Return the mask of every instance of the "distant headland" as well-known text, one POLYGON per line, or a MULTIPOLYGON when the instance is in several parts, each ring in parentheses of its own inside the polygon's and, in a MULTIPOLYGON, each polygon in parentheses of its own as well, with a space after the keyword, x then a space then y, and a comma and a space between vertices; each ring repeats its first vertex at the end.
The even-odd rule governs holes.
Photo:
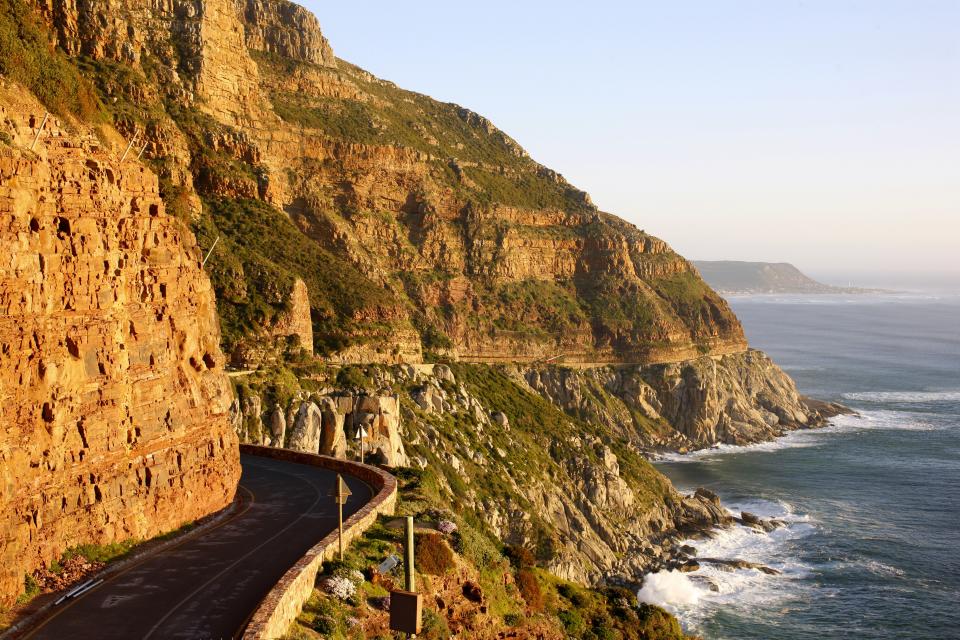
POLYGON ((821 283, 807 276, 793 265, 788 263, 753 262, 743 261, 693 261, 702 277, 712 288, 721 293, 767 293, 790 294, 857 294, 890 293, 886 290, 855 287, 840 287, 821 283))

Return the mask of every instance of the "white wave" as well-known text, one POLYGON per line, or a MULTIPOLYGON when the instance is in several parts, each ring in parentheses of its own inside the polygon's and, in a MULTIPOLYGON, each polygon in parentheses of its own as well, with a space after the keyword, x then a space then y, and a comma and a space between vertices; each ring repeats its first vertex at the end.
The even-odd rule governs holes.
POLYGON ((697 547, 698 558, 739 559, 761 564, 779 570, 781 575, 770 575, 755 569, 734 569, 701 561, 699 570, 686 574, 663 572, 647 576, 639 595, 640 601, 656 603, 677 614, 685 628, 696 631, 701 623, 720 609, 735 610, 752 614, 759 612, 775 612, 788 600, 798 597, 799 590, 807 588, 801 581, 813 569, 787 556, 789 543, 811 534, 816 528, 807 515, 795 513, 792 505, 783 501, 754 499, 724 506, 737 515, 742 509, 766 517, 774 517, 786 522, 787 526, 763 534, 747 527, 739 526, 718 531, 716 537, 706 540, 687 540, 682 543, 697 547))
POLYGON ((895 391, 873 392, 852 392, 842 394, 843 399, 874 403, 900 403, 919 404, 943 402, 960 402, 960 390, 950 390, 948 391, 895 391))
POLYGON ((941 429, 922 414, 902 411, 876 410, 874 411, 863 411, 859 414, 854 414, 838 416, 831 420, 832 431, 885 430, 930 431, 941 429))
POLYGON ((800 448, 820 446, 823 444, 821 440, 815 437, 820 430, 797 430, 788 433, 774 440, 744 445, 719 444, 707 449, 696 450, 685 454, 677 453, 664 453, 658 455, 657 460, 668 462, 681 462, 708 461, 712 458, 728 454, 759 452, 772 452, 790 448, 800 448))
POLYGON ((673 608, 679 606, 688 606, 697 604, 703 592, 685 574, 675 570, 648 574, 644 579, 643 585, 637 595, 639 601, 667 608, 673 608))
POLYGON ((904 411, 876 410, 866 410, 856 414, 840 415, 831 419, 829 425, 815 429, 802 429, 789 432, 775 440, 745 445, 720 444, 710 448, 698 450, 687 453, 664 453, 656 455, 655 462, 709 462, 722 456, 763 452, 774 452, 786 449, 816 447, 826 445, 830 437, 839 433, 874 429, 882 430, 933 431, 943 428, 934 424, 923 414, 904 411))

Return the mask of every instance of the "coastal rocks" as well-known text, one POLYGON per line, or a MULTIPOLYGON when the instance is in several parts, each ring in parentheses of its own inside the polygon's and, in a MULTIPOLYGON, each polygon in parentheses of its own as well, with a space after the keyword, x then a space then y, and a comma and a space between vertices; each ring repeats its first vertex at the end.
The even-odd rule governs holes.
POLYGON ((279 407, 275 407, 269 414, 267 423, 272 439, 273 446, 281 447, 285 446, 286 438, 286 420, 283 411, 279 407))
POLYGON ((744 526, 763 532, 770 532, 778 528, 786 526, 786 522, 776 519, 763 519, 751 513, 743 511, 739 519, 736 519, 737 522, 744 526))
POLYGON ((734 520, 722 505, 718 496, 709 490, 702 488, 698 488, 695 493, 684 497, 676 507, 676 518, 678 529, 693 534, 707 534, 711 530, 717 527, 727 527, 732 525, 734 520))
POLYGON ((762 564, 738 559, 700 558, 699 562, 716 566, 722 570, 730 571, 739 570, 757 570, 768 575, 779 575, 783 572, 762 564))
POLYGON ((231 387, 224 372, 214 298, 194 238, 182 224, 166 214, 154 173, 132 158, 122 163, 78 123, 66 128, 54 116, 47 120, 35 150, 28 151, 44 119, 45 107, 9 81, 0 86, 0 129, 11 142, 0 144, 0 310, 0 414, 4 427, 0 442, 0 605, 10 605, 23 588, 24 576, 55 561, 71 546, 153 537, 222 508, 232 501, 240 471, 236 433, 230 424, 231 387))
POLYGON ((522 374, 529 387, 574 417, 605 425, 641 448, 652 451, 675 450, 686 451, 714 446, 721 443, 741 445, 773 439, 790 430, 824 425, 829 417, 845 411, 842 406, 813 401, 799 395, 794 382, 767 356, 755 349, 716 357, 708 356, 670 364, 642 366, 602 367, 585 370, 555 366, 526 368, 522 374))

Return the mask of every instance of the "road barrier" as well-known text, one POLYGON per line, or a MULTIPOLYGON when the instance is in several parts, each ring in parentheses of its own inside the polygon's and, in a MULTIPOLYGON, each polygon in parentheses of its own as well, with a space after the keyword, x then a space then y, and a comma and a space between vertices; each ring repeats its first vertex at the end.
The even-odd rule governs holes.
MULTIPOLYGON (((274 640, 285 635, 315 588, 316 579, 325 561, 333 559, 337 555, 338 545, 338 533, 335 529, 311 548, 297 563, 287 571, 261 602, 248 623, 242 635, 242 640, 274 640)), ((372 499, 344 522, 344 542, 348 543, 360 535, 375 522, 379 514, 392 514, 395 508, 397 489, 396 479, 388 473, 372 466, 335 458, 283 449, 251 445, 240 445, 241 453, 315 466, 350 475, 360 479, 372 486, 376 493, 372 499)))

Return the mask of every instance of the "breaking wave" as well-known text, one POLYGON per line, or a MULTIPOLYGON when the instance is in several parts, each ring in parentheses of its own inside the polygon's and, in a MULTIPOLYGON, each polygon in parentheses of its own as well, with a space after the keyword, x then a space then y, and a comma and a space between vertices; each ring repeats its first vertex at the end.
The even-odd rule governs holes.
POLYGON ((872 392, 853 392, 841 394, 845 400, 850 400, 871 403, 923 404, 945 402, 960 402, 960 390, 951 390, 947 391, 894 391, 872 392))

